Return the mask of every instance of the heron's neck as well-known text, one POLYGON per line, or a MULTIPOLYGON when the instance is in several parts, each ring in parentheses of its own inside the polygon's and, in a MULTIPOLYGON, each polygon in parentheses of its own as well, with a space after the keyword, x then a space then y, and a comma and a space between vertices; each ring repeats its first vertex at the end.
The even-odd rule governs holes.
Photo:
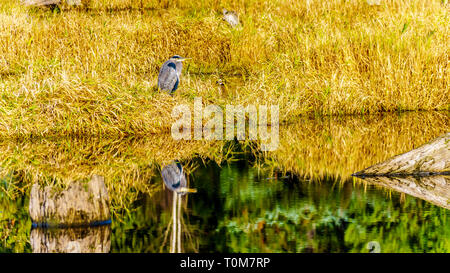
POLYGON ((180 77, 182 70, 182 62, 175 62, 176 67, 176 71, 179 77, 180 77))

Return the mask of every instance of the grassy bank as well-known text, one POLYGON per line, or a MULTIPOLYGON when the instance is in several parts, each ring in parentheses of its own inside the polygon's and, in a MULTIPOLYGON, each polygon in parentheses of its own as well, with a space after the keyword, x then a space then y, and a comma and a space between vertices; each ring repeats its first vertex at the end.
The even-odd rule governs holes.
POLYGON ((108 136, 142 135, 169 131, 172 120, 170 116, 173 106, 182 103, 192 104, 194 97, 201 96, 206 104, 279 104, 281 121, 292 121, 300 115, 331 115, 360 114, 389 111, 449 109, 449 6, 439 0, 421 1, 384 1, 380 7, 370 7, 364 0, 298 1, 146 1, 117 0, 109 1, 84 1, 86 7, 79 9, 63 9, 59 12, 26 8, 14 0, 5 0, 0 3, 0 137, 58 136, 62 135, 83 136, 89 135, 108 136), (156 86, 158 70, 163 62, 174 54, 192 57, 184 71, 180 88, 173 97, 157 92, 156 86), (223 6, 235 10, 241 15, 242 26, 233 30, 220 18, 223 6), (220 91, 216 83, 219 78, 227 82, 227 88, 220 91))

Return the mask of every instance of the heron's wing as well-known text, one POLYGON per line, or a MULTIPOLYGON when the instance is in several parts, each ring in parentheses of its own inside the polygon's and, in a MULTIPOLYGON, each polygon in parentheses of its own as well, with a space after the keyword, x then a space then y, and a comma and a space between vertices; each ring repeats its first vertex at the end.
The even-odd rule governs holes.
POLYGON ((161 90, 170 91, 174 91, 176 90, 178 86, 179 80, 176 70, 176 65, 172 62, 168 62, 164 63, 160 71, 158 78, 158 85, 161 90))
POLYGON ((176 165, 179 171, 179 176, 180 186, 182 187, 186 187, 187 183, 186 184, 186 179, 183 171, 183 167, 182 167, 181 163, 177 162, 176 165))

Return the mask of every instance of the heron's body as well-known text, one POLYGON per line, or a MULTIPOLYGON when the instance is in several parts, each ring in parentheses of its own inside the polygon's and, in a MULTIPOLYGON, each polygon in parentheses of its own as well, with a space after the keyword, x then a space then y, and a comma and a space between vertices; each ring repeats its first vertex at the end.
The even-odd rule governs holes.
POLYGON ((167 92, 172 93, 177 90, 178 86, 179 86, 182 69, 182 62, 187 58, 183 58, 177 55, 175 55, 165 62, 161 68, 159 73, 158 80, 158 87, 162 90, 167 92))
POLYGON ((227 22, 233 27, 239 25, 239 18, 237 14, 235 12, 226 10, 227 9, 223 9, 223 19, 227 22))
POLYGON ((188 192, 196 192, 196 190, 187 188, 187 183, 185 175, 183 171, 182 165, 178 162, 177 161, 164 167, 161 172, 162 177, 165 184, 168 189, 182 195, 186 194, 188 192))
POLYGON ((175 191, 180 191, 178 190, 186 186, 186 179, 183 172, 183 169, 180 163, 176 162, 166 166, 162 169, 161 173, 163 180, 165 184, 170 190, 175 191))

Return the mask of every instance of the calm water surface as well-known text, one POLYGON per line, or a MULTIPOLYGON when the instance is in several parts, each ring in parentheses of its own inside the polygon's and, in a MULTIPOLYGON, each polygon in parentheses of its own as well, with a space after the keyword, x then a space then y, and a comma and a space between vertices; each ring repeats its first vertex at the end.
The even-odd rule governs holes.
MULTIPOLYGON (((93 228, 65 229, 32 229, 28 212, 29 188, 25 182, 12 183, 11 180, 27 180, 26 176, 8 175, 1 180, 0 201, 0 252, 51 252, 55 251, 96 252, 171 252, 174 245, 180 246, 182 252, 414 252, 450 252, 450 212, 444 205, 438 206, 420 196, 415 197, 383 186, 346 176, 333 174, 330 170, 322 172, 315 171, 316 175, 302 175, 294 170, 300 165, 292 166, 292 161, 284 162, 290 155, 267 155, 262 158, 269 158, 276 164, 278 171, 261 167, 260 157, 243 150, 234 160, 219 164, 214 160, 199 156, 181 161, 189 172, 187 179, 190 187, 198 190, 181 198, 180 216, 173 220, 173 193, 165 188, 158 171, 150 171, 138 164, 136 157, 131 160, 138 165, 139 175, 132 179, 139 180, 138 176, 145 178, 153 189, 146 191, 141 184, 128 190, 135 197, 129 205, 121 205, 124 200, 114 201, 116 189, 110 189, 114 203, 112 225, 93 228), (178 237, 170 236, 174 221, 181 231, 178 237), (281 172, 280 164, 286 169, 281 172)), ((329 147, 328 137, 323 137, 326 151, 312 157, 315 161, 301 162, 301 167, 316 166, 321 170, 331 166, 333 170, 341 170, 339 161, 328 164, 327 159, 335 158, 339 143, 329 147)), ((11 166, 34 166, 26 150, 18 154, 13 151, 2 159, 11 166)), ((112 163, 108 162, 112 170, 121 170, 114 177, 129 178, 118 162, 126 162, 126 157, 114 146, 112 154, 120 154, 112 163)), ((449 189, 450 177, 439 177, 436 183, 428 181, 424 189, 432 192, 433 185, 449 189)), ((95 149, 89 148, 83 158, 91 163, 95 149)), ((392 131, 392 135, 405 135, 410 128, 401 128, 392 131)), ((383 152, 369 151, 364 147, 358 150, 374 157, 383 152)), ((42 150, 37 146, 31 146, 31 154, 42 150)), ((306 145, 301 141, 293 141, 288 145, 306 145)), ((448 198, 448 194, 439 190, 440 198, 448 198)), ((39 167, 46 164, 33 157, 39 167)), ((66 162, 53 154, 59 164, 66 162)), ((414 185, 424 184, 420 180, 415 180, 414 185)), ((343 129, 356 125, 341 125, 343 129)), ((351 165, 346 160, 341 165, 351 165)), ((348 142, 346 137, 337 138, 348 142)), ((75 150, 84 150, 81 145, 75 150)), ((52 170, 42 168, 42 172, 52 170)), ((449 128, 444 126, 443 131, 449 128)))
MULTIPOLYGON (((368 252, 373 241, 379 244, 381 252, 436 252, 448 251, 450 236, 450 211, 417 198, 394 192, 390 192, 372 185, 350 181, 342 181, 326 177, 312 181, 298 179, 294 177, 280 178, 267 177, 264 173, 260 173, 245 162, 240 162, 221 168, 212 162, 194 172, 190 181, 199 191, 183 199, 182 218, 182 250, 188 252, 368 252)), ((137 212, 130 214, 130 221, 125 224, 113 223, 111 252, 154 252, 170 250, 170 237, 165 243, 163 234, 170 223, 172 208, 172 192, 163 191, 152 197, 144 196, 136 205, 137 212)), ((449 186, 450 177, 446 177, 449 186)))

